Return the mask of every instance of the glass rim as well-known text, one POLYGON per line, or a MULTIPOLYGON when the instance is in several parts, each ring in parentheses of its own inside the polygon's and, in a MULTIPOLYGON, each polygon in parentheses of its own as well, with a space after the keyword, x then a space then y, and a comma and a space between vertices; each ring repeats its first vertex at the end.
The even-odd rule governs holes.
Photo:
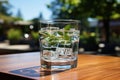
POLYGON ((42 20, 38 21, 41 23, 50 24, 56 24, 61 23, 65 24, 76 23, 80 23, 80 20, 70 19, 53 19, 49 20, 42 20))

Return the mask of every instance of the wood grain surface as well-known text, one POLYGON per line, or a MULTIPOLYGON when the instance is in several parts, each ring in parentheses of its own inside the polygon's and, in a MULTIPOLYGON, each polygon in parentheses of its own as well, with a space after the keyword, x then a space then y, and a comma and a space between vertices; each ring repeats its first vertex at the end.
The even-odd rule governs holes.
POLYGON ((7 79, 11 80, 26 79, 24 80, 30 79, 47 80, 120 80, 120 57, 104 56, 93 55, 79 54, 78 57, 78 64, 77 68, 75 68, 61 72, 39 72, 39 74, 43 74, 41 75, 43 76, 33 77, 22 75, 12 73, 9 71, 15 70, 37 66, 40 66, 40 53, 38 52, 33 52, 29 53, 16 54, 6 55, 0 55, 0 78, 1 80, 4 79, 4 80, 7 79), (7 75, 10 78, 6 78, 7 75))

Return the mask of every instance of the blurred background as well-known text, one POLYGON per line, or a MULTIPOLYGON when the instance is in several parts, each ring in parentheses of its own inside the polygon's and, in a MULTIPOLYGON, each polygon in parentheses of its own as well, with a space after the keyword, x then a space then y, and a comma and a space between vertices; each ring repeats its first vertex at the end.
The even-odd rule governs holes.
POLYGON ((76 19, 81 21, 80 32, 79 54, 80 53, 88 54, 107 55, 116 56, 120 56, 120 0, 0 0, 0 54, 8 54, 25 52, 34 51, 39 51, 39 45, 38 41, 39 35, 38 33, 39 23, 40 20, 53 19, 76 19))

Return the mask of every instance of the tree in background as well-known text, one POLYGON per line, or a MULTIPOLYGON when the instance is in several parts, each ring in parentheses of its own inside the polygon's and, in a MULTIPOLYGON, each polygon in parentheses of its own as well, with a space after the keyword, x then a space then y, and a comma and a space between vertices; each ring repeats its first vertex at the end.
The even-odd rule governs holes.
POLYGON ((40 13, 38 17, 39 20, 42 20, 43 18, 43 16, 41 12, 40 13))
POLYGON ((0 0, 0 19, 4 21, 4 23, 8 23, 18 20, 16 17, 12 17, 12 12, 10 12, 11 7, 12 9, 12 4, 11 6, 9 2, 8 1, 8 0, 0 0))
POLYGON ((35 26, 34 30, 37 31, 38 31, 40 23, 39 21, 44 19, 42 13, 40 11, 40 15, 39 13, 38 17, 32 19, 31 21, 33 22, 33 26, 35 26))
POLYGON ((53 18, 66 18, 77 19, 82 20, 80 21, 84 24, 86 24, 87 20, 89 17, 94 18, 96 18, 103 21, 103 27, 105 31, 106 42, 109 42, 110 32, 110 23, 109 23, 112 18, 113 20, 113 17, 112 16, 116 14, 118 14, 119 16, 116 18, 120 17, 120 3, 119 0, 54 0, 49 6, 48 4, 48 8, 52 10, 53 16, 53 18))
POLYGON ((11 6, 8 1, 8 0, 3 1, 1 0, 0 3, 0 14, 4 14, 4 15, 9 16, 13 13, 9 12, 9 10, 11 7, 11 6))
POLYGON ((23 20, 21 10, 19 8, 16 16, 19 20, 23 20))

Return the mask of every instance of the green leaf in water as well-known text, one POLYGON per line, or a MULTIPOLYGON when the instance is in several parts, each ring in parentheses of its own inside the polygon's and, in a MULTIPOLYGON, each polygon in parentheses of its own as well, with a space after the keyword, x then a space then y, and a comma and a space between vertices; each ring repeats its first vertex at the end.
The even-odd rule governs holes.
POLYGON ((69 25, 66 25, 64 28, 64 30, 71 30, 69 29, 73 26, 69 25))

